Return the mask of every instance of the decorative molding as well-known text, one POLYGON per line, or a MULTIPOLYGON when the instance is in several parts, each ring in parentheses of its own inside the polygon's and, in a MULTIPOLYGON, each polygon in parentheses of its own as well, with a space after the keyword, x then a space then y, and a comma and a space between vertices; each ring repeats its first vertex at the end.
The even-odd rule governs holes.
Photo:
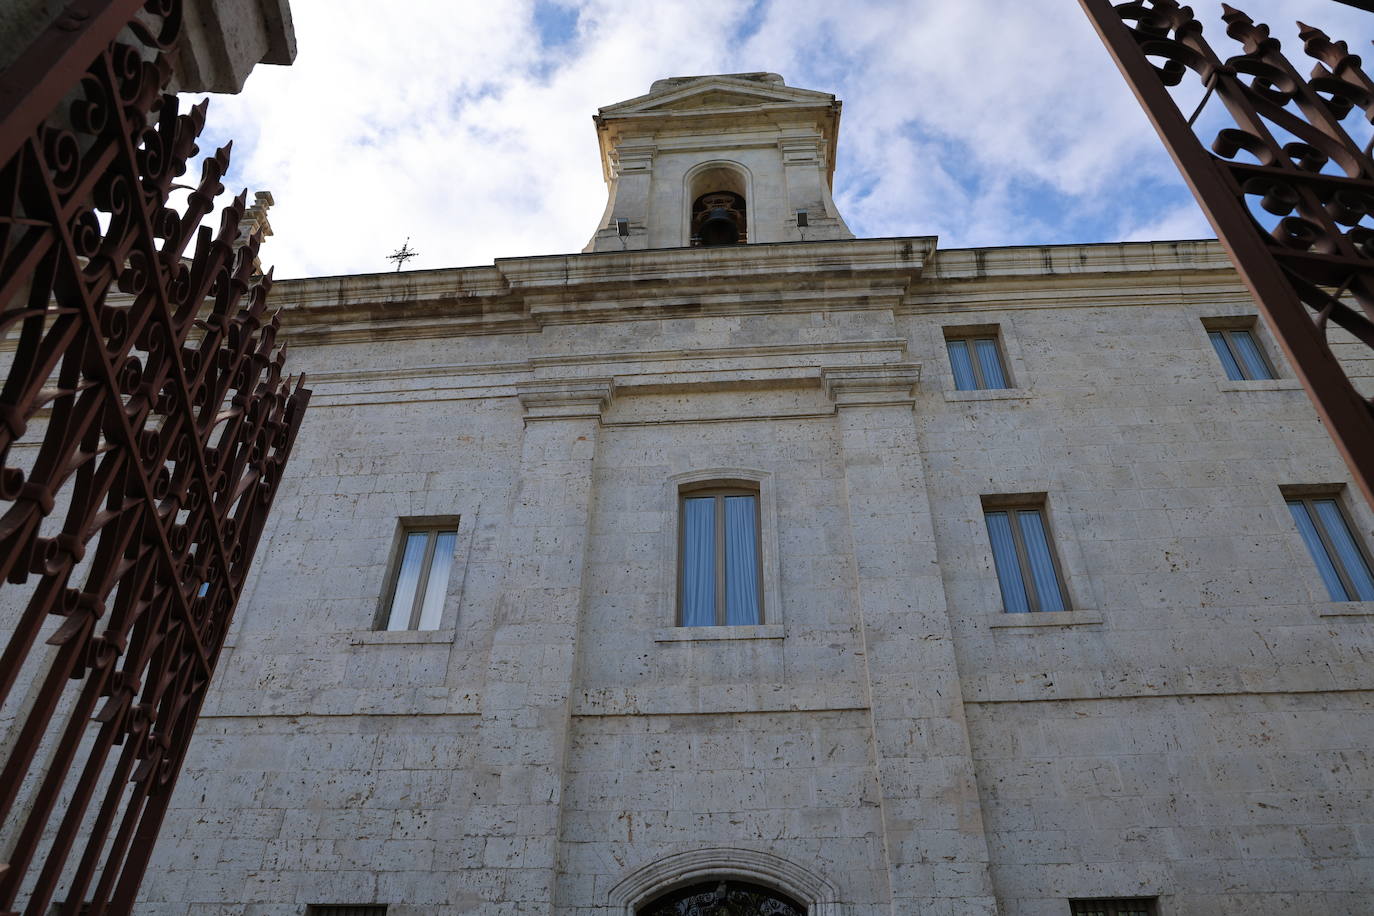
POLYGON ((821 379, 825 392, 838 406, 914 405, 915 388, 920 378, 921 365, 913 362, 866 367, 827 368, 821 369, 821 379))
POLYGON ((657 896, 696 882, 722 878, 735 878, 777 889, 805 905, 809 916, 839 916, 840 910, 835 887, 825 878, 791 861, 771 852, 747 848, 708 848, 687 850, 666 855, 633 870, 612 887, 607 894, 607 903, 613 913, 633 916, 637 908, 657 896))
POLYGON ((545 379, 522 382, 515 386, 517 396, 525 410, 525 421, 582 418, 599 418, 613 397, 614 381, 606 378, 588 378, 584 379, 545 379))

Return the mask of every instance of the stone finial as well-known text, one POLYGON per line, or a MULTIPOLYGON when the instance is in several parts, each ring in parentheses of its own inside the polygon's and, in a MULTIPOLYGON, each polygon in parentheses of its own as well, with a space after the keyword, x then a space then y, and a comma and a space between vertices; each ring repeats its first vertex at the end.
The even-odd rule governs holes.
MULTIPOLYGON (((267 216, 267 211, 275 203, 271 191, 259 191, 254 193, 254 202, 245 211, 239 223, 238 234, 234 244, 235 249, 245 246, 254 233, 259 233, 265 238, 274 234, 267 216)), ((261 260, 255 256, 253 267, 254 275, 260 275, 262 271, 261 260)))

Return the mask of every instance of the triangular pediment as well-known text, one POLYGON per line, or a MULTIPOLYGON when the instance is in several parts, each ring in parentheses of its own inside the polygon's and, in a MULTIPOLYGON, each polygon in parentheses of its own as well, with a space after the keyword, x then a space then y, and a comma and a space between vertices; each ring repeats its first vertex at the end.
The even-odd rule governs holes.
POLYGON ((723 76, 706 76, 668 79, 655 84, 656 88, 648 94, 600 109, 600 118, 679 113, 691 114, 765 107, 811 107, 834 104, 834 95, 785 86, 780 79, 768 80, 758 78, 723 76))

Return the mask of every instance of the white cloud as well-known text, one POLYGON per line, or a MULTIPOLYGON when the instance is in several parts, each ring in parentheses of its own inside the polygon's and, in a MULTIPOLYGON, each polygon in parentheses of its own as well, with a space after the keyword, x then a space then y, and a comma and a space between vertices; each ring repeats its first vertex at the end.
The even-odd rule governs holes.
MULTIPOLYGON (((841 4, 816 0, 661 0, 638 7, 608 0, 562 0, 579 14, 575 36, 552 49, 541 45, 532 0, 458 4, 417 0, 398 7, 353 0, 294 0, 299 57, 291 68, 259 67, 241 96, 212 98, 206 150, 221 137, 236 137, 230 188, 271 189, 277 199, 264 259, 286 277, 388 270, 385 256, 408 236, 420 255, 409 269, 488 263, 496 257, 577 251, 586 242, 605 203, 592 118, 596 108, 644 93, 661 76, 763 69, 781 72, 791 84, 837 93, 845 103, 835 194, 851 226, 860 235, 938 234, 945 245, 1108 240, 1206 232, 1172 165, 1083 14, 1071 0, 871 0, 841 4)), ((1350 40, 1370 32, 1368 16, 1322 0, 1253 0, 1242 5, 1258 19, 1270 18, 1291 55, 1301 56, 1291 20, 1302 18, 1350 40)), ((1214 41, 1224 42, 1209 4, 1197 7, 1214 41)))

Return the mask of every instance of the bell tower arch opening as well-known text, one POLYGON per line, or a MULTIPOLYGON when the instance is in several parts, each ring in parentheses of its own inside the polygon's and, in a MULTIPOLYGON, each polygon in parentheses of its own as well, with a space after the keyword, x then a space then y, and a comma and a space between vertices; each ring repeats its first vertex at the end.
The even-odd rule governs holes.
POLYGON ((686 200, 689 204, 688 221, 688 244, 692 247, 717 247, 748 243, 749 176, 742 166, 735 163, 712 162, 704 163, 686 174, 686 200))

